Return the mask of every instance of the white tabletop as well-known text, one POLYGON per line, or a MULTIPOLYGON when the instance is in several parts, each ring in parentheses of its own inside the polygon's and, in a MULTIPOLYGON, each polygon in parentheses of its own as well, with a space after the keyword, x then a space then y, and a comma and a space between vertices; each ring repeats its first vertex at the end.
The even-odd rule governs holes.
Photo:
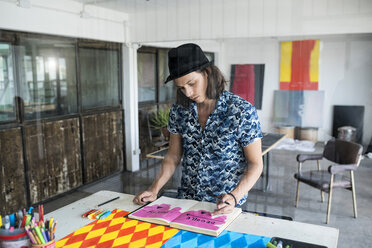
MULTIPOLYGON (((242 213, 226 230, 270 237, 278 237, 290 239, 327 246, 329 248, 336 248, 338 240, 339 230, 335 228, 316 225, 267 217, 258 216, 248 213, 242 213)), ((93 221, 86 218, 82 218, 81 215, 91 209, 96 208, 101 203, 119 196, 121 198, 101 206, 100 208, 109 210, 118 209, 128 211, 132 211, 140 207, 133 203, 134 195, 120 193, 109 191, 100 191, 96 193, 61 208, 46 215, 47 220, 51 217, 58 221, 56 235, 56 239, 58 240, 93 221)))

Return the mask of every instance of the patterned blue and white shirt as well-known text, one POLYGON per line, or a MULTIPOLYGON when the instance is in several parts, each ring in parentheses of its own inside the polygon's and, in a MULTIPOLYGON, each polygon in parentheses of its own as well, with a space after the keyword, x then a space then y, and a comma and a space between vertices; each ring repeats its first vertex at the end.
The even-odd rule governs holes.
MULTIPOLYGON (((228 91, 224 91, 220 96, 217 102, 215 110, 211 113, 203 130, 198 120, 197 106, 195 102, 191 104, 188 108, 183 107, 177 104, 173 104, 170 113, 170 118, 168 129, 171 133, 181 135, 183 152, 182 161, 182 174, 181 185, 178 191, 178 198, 192 199, 203 201, 215 202, 213 195, 219 195, 228 193, 235 189, 241 178, 247 165, 243 150, 243 148, 258 139, 262 138, 260 124, 255 107, 242 98, 228 91)), ((246 202, 247 194, 239 201, 238 206, 246 202)))

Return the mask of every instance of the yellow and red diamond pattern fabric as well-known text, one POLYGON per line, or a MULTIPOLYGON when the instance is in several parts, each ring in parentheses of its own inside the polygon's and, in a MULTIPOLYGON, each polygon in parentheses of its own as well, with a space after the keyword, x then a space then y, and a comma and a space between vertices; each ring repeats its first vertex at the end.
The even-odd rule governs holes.
POLYGON ((164 226, 148 223, 136 220, 129 219, 123 217, 129 213, 121 210, 113 210, 111 214, 106 218, 102 220, 97 220, 83 227, 56 242, 56 247, 73 248, 82 247, 80 248, 96 247, 107 248, 111 247, 116 248, 136 248, 140 247, 153 248, 161 247, 166 241, 176 234, 180 230, 164 226))

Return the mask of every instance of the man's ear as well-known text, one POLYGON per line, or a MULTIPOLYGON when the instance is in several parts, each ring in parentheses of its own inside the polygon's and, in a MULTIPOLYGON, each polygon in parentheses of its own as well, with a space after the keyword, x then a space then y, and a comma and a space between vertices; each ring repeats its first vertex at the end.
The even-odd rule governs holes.
POLYGON ((208 68, 205 70, 203 72, 204 75, 208 80, 208 73, 209 73, 211 72, 209 68, 208 68), (207 74, 207 69, 208 71, 208 72, 207 74))

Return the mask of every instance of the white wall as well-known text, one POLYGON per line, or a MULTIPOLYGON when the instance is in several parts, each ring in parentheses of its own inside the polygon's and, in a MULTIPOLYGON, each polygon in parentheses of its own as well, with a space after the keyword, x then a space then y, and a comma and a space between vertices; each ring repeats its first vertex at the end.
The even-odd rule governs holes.
POLYGON ((372 34, 368 35, 357 35, 338 39, 334 38, 329 38, 324 40, 320 60, 320 80, 319 89, 325 91, 325 105, 326 107, 324 115, 324 133, 332 134, 332 123, 333 105, 364 105, 365 109, 363 139, 363 144, 367 145, 370 141, 372 137, 372 34))
MULTIPOLYGON (((319 90, 325 91, 325 98, 323 114, 323 126, 319 129, 318 134, 319 140, 328 140, 332 134, 333 110, 333 105, 365 105, 365 111, 363 137, 363 144, 367 146, 372 136, 372 34, 367 35, 357 35, 324 37, 320 36, 311 38, 321 40, 319 83, 319 90)), ((279 89, 280 51, 280 40, 267 38, 259 38, 255 39, 234 39, 225 41, 225 63, 222 70, 226 72, 227 77, 230 78, 230 68, 231 64, 252 64, 265 63, 265 70, 263 100, 262 110, 258 110, 258 114, 262 124, 263 131, 268 132, 276 130, 273 124, 273 101, 274 91, 279 89)), ((285 40, 297 40, 302 38, 291 37, 285 40)))
POLYGON ((136 1, 132 7, 135 11, 130 15, 131 23, 131 36, 133 42, 144 42, 217 39, 251 37, 289 36, 330 34, 363 33, 372 32, 372 0, 366 0, 258 0, 158 0, 154 1, 136 1))
POLYGON ((30 0, 30 5, 25 7, 18 6, 17 1, 8 1, 0 0, 0 29, 7 29, 17 31, 23 31, 57 35, 109 41, 116 42, 125 42, 127 37, 125 35, 125 23, 128 19, 128 15, 125 13, 89 5, 84 5, 78 2, 69 0, 57 1, 59 0, 30 0), (85 17, 80 17, 83 10, 85 17))

